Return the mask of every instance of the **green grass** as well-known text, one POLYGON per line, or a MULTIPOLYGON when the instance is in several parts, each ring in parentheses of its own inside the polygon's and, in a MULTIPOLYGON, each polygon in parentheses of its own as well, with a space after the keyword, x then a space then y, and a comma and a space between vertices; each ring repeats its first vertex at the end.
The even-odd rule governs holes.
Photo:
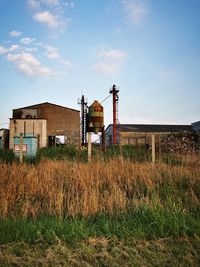
POLYGON ((71 244, 81 240, 84 240, 93 237, 105 237, 110 238, 116 237, 122 240, 137 239, 149 240, 154 239, 170 237, 178 238, 180 237, 200 235, 200 218, 193 217, 192 214, 174 210, 166 210, 162 208, 151 208, 147 206, 143 206, 125 213, 115 215, 110 215, 104 214, 85 217, 67 218, 63 219, 49 216, 42 216, 35 219, 28 218, 26 219, 18 219, 8 218, 0 220, 0 243, 3 244, 10 242, 25 241, 23 242, 31 243, 35 242, 39 239, 51 243, 59 239, 71 244))
MULTIPOLYGON (((26 163, 35 164, 39 163, 42 159, 61 160, 75 161, 82 162, 87 162, 87 150, 80 150, 76 147, 72 145, 66 145, 68 146, 52 147, 48 147, 42 148, 38 150, 36 156, 24 156, 24 160, 26 163)), ((143 145, 135 147, 131 145, 125 145, 122 148, 123 159, 128 159, 135 162, 139 162, 150 161, 151 157, 150 152, 143 145)), ((94 146, 92 152, 93 160, 97 159, 110 160, 108 159, 118 158, 120 155, 120 145, 112 146, 107 148, 106 152, 102 153, 102 151, 94 146)), ((0 150, 0 162, 6 163, 19 162, 19 158, 14 155, 13 151, 9 150, 4 151, 0 150)))
MULTIPOLYGON (((75 146, 69 145, 65 146, 64 146, 52 148, 43 148, 39 150, 36 157, 38 160, 46 158, 47 159, 62 160, 66 160, 83 162, 87 162, 87 150, 78 150, 75 146)), ((128 159, 135 162, 139 162, 150 161, 151 158, 150 153, 145 146, 141 145, 141 146, 124 145, 121 152, 125 160, 128 159)), ((97 147, 93 146, 92 153, 93 160, 98 159, 107 160, 115 158, 118 158, 120 155, 120 148, 119 144, 114 146, 109 146, 105 152, 101 152, 100 147, 97 147)))
POLYGON ((44 159, 63 160, 75 161, 86 162, 87 160, 87 151, 82 151, 72 145, 66 145, 68 146, 52 147, 48 147, 39 149, 37 153, 36 158, 39 160, 44 159))
POLYGON ((107 148, 103 155, 103 158, 107 160, 108 159, 118 158, 120 155, 120 153, 122 154, 124 159, 127 160, 127 159, 132 161, 135 162, 141 162, 150 161, 151 159, 151 154, 150 152, 145 145, 140 145, 136 146, 130 145, 124 145, 121 147, 121 151, 120 151, 120 147, 119 145, 115 145, 107 148))

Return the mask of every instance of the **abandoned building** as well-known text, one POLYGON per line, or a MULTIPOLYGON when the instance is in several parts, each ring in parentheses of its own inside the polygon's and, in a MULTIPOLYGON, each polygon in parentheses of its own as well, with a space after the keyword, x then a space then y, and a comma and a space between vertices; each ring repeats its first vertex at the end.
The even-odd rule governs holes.
POLYGON ((198 131, 200 131, 200 121, 199 121, 192 123, 193 130, 198 131))
POLYGON ((59 142, 66 144, 73 144, 78 146, 80 143, 80 112, 77 110, 69 108, 46 102, 44 103, 38 104, 24 107, 13 110, 13 115, 10 121, 10 137, 9 148, 12 149, 14 148, 14 138, 22 133, 24 137, 28 136, 37 137, 38 139, 38 147, 55 146, 59 142))
MULTIPOLYGON (((119 140, 122 145, 131 145, 150 144, 151 142, 151 137, 154 133, 156 137, 161 136, 165 136, 171 133, 183 132, 184 131, 192 131, 193 129, 192 125, 163 125, 143 124, 121 124, 117 126, 117 143, 119 143, 119 140)), ((113 124, 110 124, 107 128, 105 132, 105 138, 106 146, 112 145, 113 143, 113 124)))
POLYGON ((3 128, 1 129, 0 130, 0 149, 4 150, 7 149, 8 149, 9 145, 9 130, 4 128, 3 128))

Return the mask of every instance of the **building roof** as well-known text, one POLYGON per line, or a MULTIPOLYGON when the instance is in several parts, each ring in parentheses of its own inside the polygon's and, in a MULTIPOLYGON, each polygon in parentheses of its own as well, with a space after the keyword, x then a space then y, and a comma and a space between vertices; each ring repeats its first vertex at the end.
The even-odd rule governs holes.
POLYGON ((192 123, 192 126, 195 131, 200 131, 200 121, 199 121, 192 123))
POLYGON ((10 121, 22 120, 23 121, 27 120, 28 121, 32 121, 30 120, 37 121, 35 120, 39 121, 39 120, 43 121, 47 121, 47 119, 43 118, 10 118, 10 121))
POLYGON ((200 121, 198 121, 193 123, 191 124, 193 125, 200 125, 200 121))
POLYGON ((70 108, 55 104, 47 102, 43 102, 45 103, 41 103, 32 105, 19 108, 15 109, 12 110, 16 111, 14 110, 29 109, 33 109, 38 107, 39 106, 46 105, 50 105, 62 108, 69 109, 76 112, 81 112, 78 110, 70 108))
MULTIPOLYGON (((192 126, 190 125, 169 125, 151 124, 119 124, 120 132, 171 132, 188 131, 192 131, 192 126)), ((113 127, 113 124, 110 124, 107 128, 106 131, 109 127, 113 127)))
POLYGON ((5 128, 0 128, 0 131, 9 131, 9 129, 5 128))

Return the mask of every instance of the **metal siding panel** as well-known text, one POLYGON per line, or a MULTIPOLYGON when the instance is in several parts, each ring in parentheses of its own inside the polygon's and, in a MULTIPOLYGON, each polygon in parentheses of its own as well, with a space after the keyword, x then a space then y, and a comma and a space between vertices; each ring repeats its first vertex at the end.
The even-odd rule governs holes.
MULTIPOLYGON (((37 138, 33 137, 23 137, 23 144, 27 145, 27 153, 24 155, 34 156, 36 155, 37 149, 37 138)), ((20 139, 19 137, 15 137, 14 140, 14 145, 19 145, 20 143, 20 139)), ((19 153, 17 152, 14 153, 17 155, 19 155, 19 153)))

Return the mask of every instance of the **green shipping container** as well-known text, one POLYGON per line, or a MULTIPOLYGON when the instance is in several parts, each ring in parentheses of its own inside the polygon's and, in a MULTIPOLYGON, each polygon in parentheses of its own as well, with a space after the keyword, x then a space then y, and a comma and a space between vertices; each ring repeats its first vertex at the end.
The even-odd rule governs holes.
MULTIPOLYGON (((27 136, 23 136, 23 152, 25 156, 35 156, 37 151, 38 146, 38 142, 37 137, 32 136, 29 134, 25 135, 27 136)), ((14 151, 15 155, 19 156, 20 152, 20 138, 21 137, 18 136, 14 137, 14 151)))

